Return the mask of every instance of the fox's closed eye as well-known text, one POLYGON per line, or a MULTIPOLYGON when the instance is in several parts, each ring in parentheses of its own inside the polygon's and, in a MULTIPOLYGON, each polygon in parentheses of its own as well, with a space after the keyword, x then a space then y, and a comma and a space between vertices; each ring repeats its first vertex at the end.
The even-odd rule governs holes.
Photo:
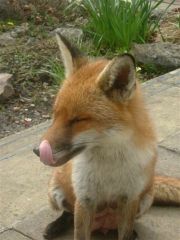
POLYGON ((90 120, 90 118, 88 117, 75 117, 69 121, 69 125, 70 123, 71 125, 76 123, 90 120))

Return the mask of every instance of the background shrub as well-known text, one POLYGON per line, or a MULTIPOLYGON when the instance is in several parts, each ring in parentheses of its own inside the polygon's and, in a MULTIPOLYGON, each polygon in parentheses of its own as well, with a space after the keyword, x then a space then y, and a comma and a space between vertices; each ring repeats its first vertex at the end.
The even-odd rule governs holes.
MULTIPOLYGON (((89 23, 87 27, 87 31, 93 36, 97 46, 102 46, 110 48, 113 50, 118 48, 122 51, 128 51, 131 47, 134 42, 139 43, 143 43, 149 41, 152 34, 157 30, 159 22, 162 16, 162 15, 155 19, 151 19, 152 12, 164 1, 162 0, 158 0, 155 2, 144 0, 133 0, 129 1, 125 0, 81 0, 81 6, 87 11, 89 18, 89 23)), ((171 4, 175 1, 173 0, 171 4)))

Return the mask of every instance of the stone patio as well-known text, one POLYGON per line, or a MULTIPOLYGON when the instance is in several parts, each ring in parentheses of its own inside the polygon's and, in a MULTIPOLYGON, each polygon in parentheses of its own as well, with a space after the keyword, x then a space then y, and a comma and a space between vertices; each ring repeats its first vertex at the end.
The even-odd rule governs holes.
MULTIPOLYGON (((43 230, 47 223, 55 219, 59 214, 54 212, 49 208, 47 198, 47 183, 51 174, 52 169, 41 164, 36 156, 32 152, 32 148, 39 140, 41 135, 51 122, 47 122, 31 128, 27 130, 5 138, 0 140, 0 191, 1 195, 0 200, 0 240, 26 240, 30 239, 37 240, 41 240, 43 230)), ((180 68, 163 76, 154 79, 142 85, 144 90, 146 100, 152 116, 156 124, 159 142, 159 161, 157 165, 157 172, 166 175, 180 177, 180 84, 180 68)), ((170 207, 153 207, 144 217, 137 221, 135 226, 139 236, 139 240, 175 240, 180 239, 180 208, 170 207)), ((113 240, 117 238, 115 233, 107 236, 98 235, 93 237, 94 240, 113 240)), ((69 240, 73 239, 73 228, 67 234, 60 237, 59 240, 69 240)))

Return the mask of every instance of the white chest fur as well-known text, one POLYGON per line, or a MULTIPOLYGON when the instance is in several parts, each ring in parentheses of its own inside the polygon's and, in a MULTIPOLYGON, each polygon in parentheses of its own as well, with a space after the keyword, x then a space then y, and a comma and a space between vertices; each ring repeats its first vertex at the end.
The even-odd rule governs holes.
POLYGON ((102 143, 100 148, 99 146, 92 148, 88 149, 81 154, 73 160, 73 169, 72 180, 75 193, 78 200, 82 201, 91 200, 95 204, 99 204, 102 202, 107 201, 107 202, 116 200, 120 197, 126 197, 130 200, 132 200, 138 196, 143 190, 149 179, 147 175, 144 170, 151 160, 153 156, 153 150, 149 148, 145 150, 139 150, 135 145, 130 142, 112 141, 106 141, 102 143))

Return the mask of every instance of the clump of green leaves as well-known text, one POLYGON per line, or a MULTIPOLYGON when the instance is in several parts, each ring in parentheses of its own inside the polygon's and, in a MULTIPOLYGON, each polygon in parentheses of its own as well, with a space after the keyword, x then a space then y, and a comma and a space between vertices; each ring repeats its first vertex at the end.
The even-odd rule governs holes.
POLYGON ((144 0, 93 0, 82 0, 81 5, 87 12, 89 16, 88 32, 93 35, 95 41, 97 46, 102 46, 110 48, 113 50, 118 48, 122 51, 128 51, 131 47, 134 42, 138 43, 142 43, 147 42, 150 38, 152 34, 158 27, 161 16, 155 19, 151 19, 152 12, 164 1, 162 0, 158 0, 155 2, 144 0))

